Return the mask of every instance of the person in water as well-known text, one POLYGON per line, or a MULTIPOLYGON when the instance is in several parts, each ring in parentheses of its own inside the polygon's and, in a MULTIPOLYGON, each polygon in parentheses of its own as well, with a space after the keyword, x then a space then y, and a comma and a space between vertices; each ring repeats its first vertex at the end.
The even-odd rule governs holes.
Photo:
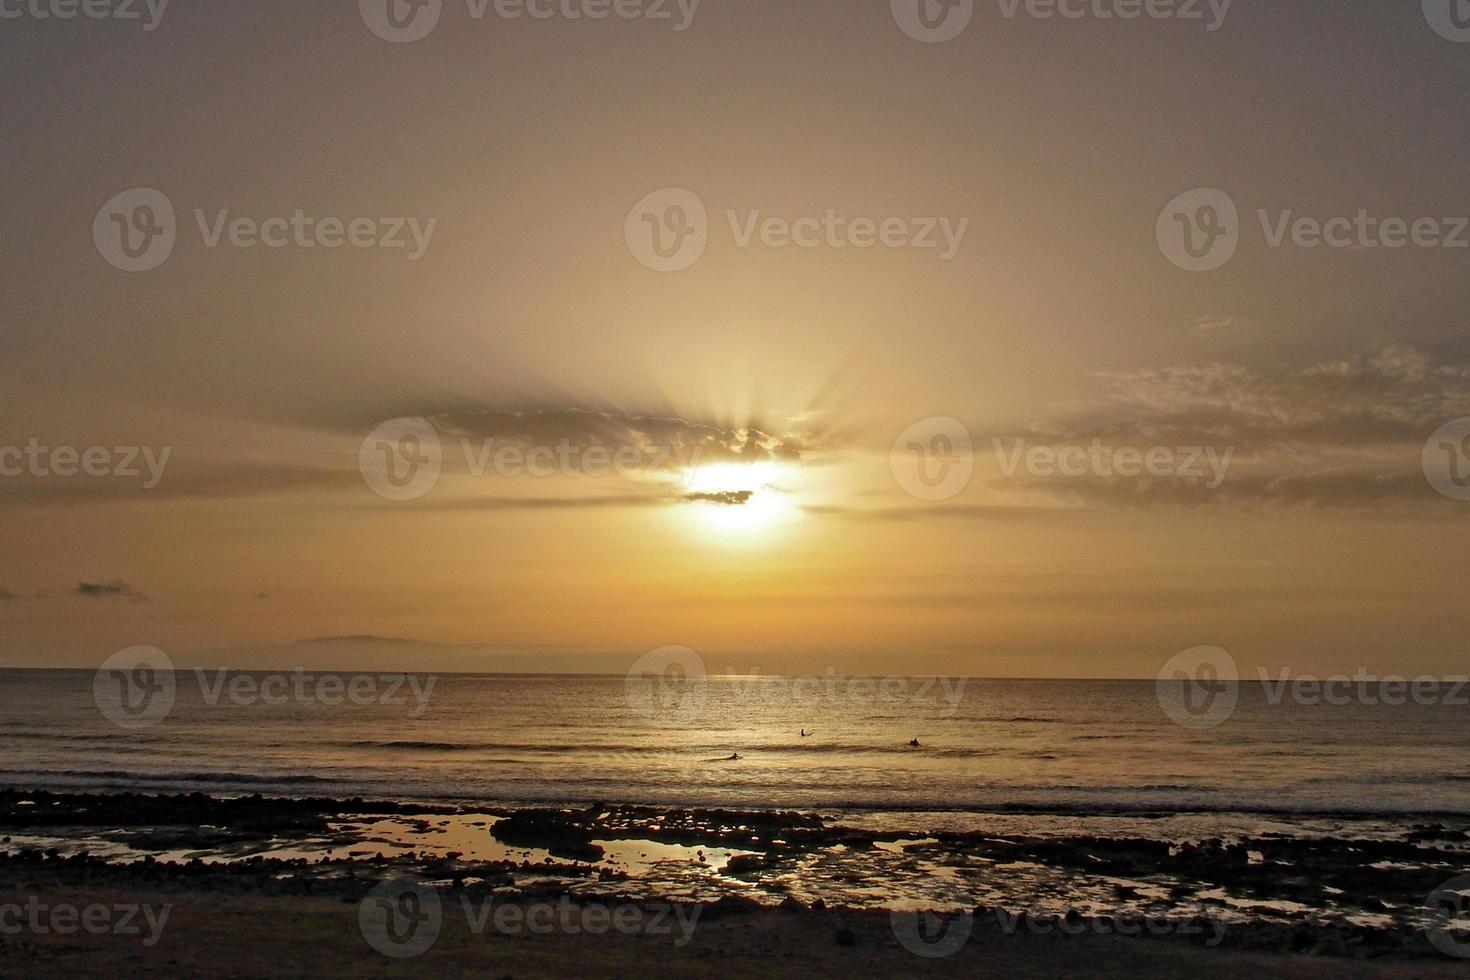
POLYGON ((917 738, 913 738, 908 744, 910 748, 911 747, 917 748, 921 746, 917 738))
POLYGON ((741 758, 737 753, 733 753, 726 761, 737 761, 741 758))
POLYGON ((807 733, 803 727, 800 733, 800 737, 811 737, 815 733, 807 733))

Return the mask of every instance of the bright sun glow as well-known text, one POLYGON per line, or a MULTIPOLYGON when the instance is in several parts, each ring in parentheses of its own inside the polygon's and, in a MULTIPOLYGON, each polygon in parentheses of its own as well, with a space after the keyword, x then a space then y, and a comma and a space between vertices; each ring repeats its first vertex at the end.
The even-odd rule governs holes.
POLYGON ((693 498, 692 505, 702 525, 709 529, 732 533, 751 533, 768 528, 790 515, 792 508, 779 484, 783 476, 789 477, 789 471, 774 462, 762 462, 750 464, 726 463, 698 467, 685 475, 685 492, 693 498))

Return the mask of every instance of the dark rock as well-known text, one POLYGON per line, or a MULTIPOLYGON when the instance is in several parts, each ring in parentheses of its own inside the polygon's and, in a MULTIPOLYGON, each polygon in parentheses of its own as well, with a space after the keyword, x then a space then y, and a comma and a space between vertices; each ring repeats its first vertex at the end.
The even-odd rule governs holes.
POLYGON ((726 864, 725 871, 731 874, 745 874, 766 868, 768 864, 767 859, 764 855, 753 854, 751 855, 737 855, 731 858, 726 864))

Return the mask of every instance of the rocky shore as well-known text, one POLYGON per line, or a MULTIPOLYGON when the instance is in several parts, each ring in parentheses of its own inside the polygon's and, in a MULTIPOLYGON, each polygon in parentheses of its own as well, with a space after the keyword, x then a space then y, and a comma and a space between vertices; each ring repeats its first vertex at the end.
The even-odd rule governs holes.
POLYGON ((567 901, 577 909, 657 903, 659 890, 644 887, 638 871, 607 860, 609 848, 688 848, 687 863, 720 887, 702 901, 665 898, 686 905, 702 930, 736 918, 758 933, 778 927, 824 950, 852 948, 954 964, 989 946, 1029 942, 1043 950, 1064 943, 1155 950, 1189 949, 1202 957, 1261 954, 1422 972, 1465 967, 1431 943, 1425 931, 1425 897, 1467 867, 1465 831, 1441 825, 1416 826, 1399 840, 1254 838, 1181 843, 1086 834, 1067 837, 950 833, 913 838, 842 826, 812 813, 605 806, 510 811, 468 824, 490 846, 502 845, 520 856, 489 860, 439 847, 358 853, 363 827, 389 819, 431 834, 434 820, 466 817, 463 807, 355 800, 63 794, 6 790, 0 792, 0 875, 15 896, 96 893, 140 896, 196 907, 242 902, 322 902, 361 907, 385 882, 407 876, 454 909, 567 901), (877 871, 887 874, 932 874, 952 878, 954 899, 932 916, 885 908, 881 880, 861 881, 874 897, 861 903, 831 882, 877 871), (1067 906, 1007 896, 1005 885, 1037 868, 1063 882, 1086 879, 1092 899, 1067 906), (717 849, 726 856, 717 868, 705 856, 717 849), (806 924, 798 930, 785 921, 793 915, 806 924))

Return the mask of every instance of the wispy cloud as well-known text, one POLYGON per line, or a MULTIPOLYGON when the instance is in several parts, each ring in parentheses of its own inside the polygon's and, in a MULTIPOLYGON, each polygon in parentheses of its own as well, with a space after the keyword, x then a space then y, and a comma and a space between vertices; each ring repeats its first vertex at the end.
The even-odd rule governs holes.
POLYGON ((1227 314, 1209 314, 1197 316, 1188 322, 1187 329, 1191 337, 1203 340, 1229 338, 1244 336, 1254 331, 1252 324, 1243 318, 1227 314))
POLYGON ((602 495, 579 497, 505 497, 455 498, 442 501, 437 505, 445 509, 462 510, 510 511, 519 510, 571 510, 612 508, 616 509, 657 506, 675 502, 679 499, 671 495, 628 495, 602 495))
POLYGON ((179 458, 166 481, 151 489, 117 480, 68 480, 37 478, 9 480, 0 486, 0 500, 10 506, 65 506, 151 502, 167 499, 241 499, 357 489, 362 486, 362 478, 356 468, 332 468, 278 464, 210 461, 191 464, 187 458, 179 458))
MULTIPOLYGON (((1365 510, 1440 508, 1447 503, 1425 481, 1420 454, 1428 437, 1449 420, 1470 415, 1470 365, 1437 363, 1420 350, 1385 344, 1344 359, 1268 369, 1213 363, 1097 375, 1097 391, 1001 439, 1050 446, 1088 446, 1096 440, 1109 447, 1203 447, 1232 454, 1228 477, 1221 482, 1184 476, 1038 475, 1026 472, 993 478, 989 488, 1071 505, 1107 508, 1149 506, 1240 506, 1294 509, 1365 510)), ((977 439, 976 453, 990 452, 991 439, 977 439)))
POLYGON ((76 595, 91 599, 123 599, 135 601, 144 600, 146 596, 123 580, 115 580, 108 582, 80 582, 74 591, 76 595))
POLYGON ((937 504, 917 503, 907 506, 857 507, 846 505, 809 505, 802 507, 803 512, 819 517, 888 521, 906 521, 939 519, 1014 521, 1066 517, 1076 515, 1077 509, 1054 505, 1044 506, 1023 506, 943 503, 937 504))

